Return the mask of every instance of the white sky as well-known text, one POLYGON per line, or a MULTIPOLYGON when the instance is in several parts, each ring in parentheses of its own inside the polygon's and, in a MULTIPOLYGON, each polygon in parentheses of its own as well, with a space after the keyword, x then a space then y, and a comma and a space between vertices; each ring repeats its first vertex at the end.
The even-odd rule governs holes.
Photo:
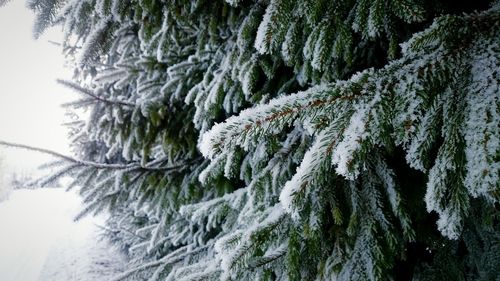
MULTIPOLYGON (((41 38, 35 41, 32 35, 34 16, 25 6, 25 0, 13 0, 0 9, 0 140, 16 142, 49 149, 68 154, 68 143, 66 139, 66 129, 61 125, 65 120, 64 110, 59 105, 65 102, 74 100, 75 94, 55 82, 56 78, 70 78, 70 70, 63 68, 64 60, 60 47, 48 42, 49 40, 60 42, 61 29, 50 30, 41 38)), ((0 148, 0 154, 4 170, 29 171, 52 158, 36 153, 10 149, 0 148)))

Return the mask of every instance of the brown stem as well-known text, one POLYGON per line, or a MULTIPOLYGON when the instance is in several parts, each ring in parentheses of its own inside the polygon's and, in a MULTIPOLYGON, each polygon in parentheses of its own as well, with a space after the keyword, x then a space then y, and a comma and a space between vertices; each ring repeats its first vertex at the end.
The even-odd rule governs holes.
POLYGON ((0 139, 0 145, 8 147, 24 149, 28 150, 42 153, 53 156, 60 159, 73 163, 96 168, 99 169, 107 169, 130 170, 136 170, 167 171, 171 171, 181 169, 194 162, 201 160, 201 158, 199 157, 181 164, 172 166, 164 167, 152 167, 147 165, 143 166, 135 162, 127 164, 112 164, 89 161, 74 158, 54 151, 42 148, 35 147, 27 145, 8 142, 2 141, 0 139))

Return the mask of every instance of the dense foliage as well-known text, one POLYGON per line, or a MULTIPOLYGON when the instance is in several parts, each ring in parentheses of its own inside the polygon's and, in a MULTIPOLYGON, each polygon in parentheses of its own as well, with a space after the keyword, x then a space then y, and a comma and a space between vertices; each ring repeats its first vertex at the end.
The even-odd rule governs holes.
POLYGON ((499 280, 500 262, 500 142, 500 3, 496 1, 470 1, 465 3, 443 0, 266 0, 28 0, 28 6, 36 12, 35 37, 54 24, 64 27, 64 52, 74 66, 74 81, 60 81, 82 95, 67 107, 88 110, 88 118, 71 122, 73 147, 77 159, 65 158, 52 165, 61 167, 47 182, 71 173, 88 207, 81 214, 110 210, 109 233, 131 256, 130 269, 115 280, 499 280))

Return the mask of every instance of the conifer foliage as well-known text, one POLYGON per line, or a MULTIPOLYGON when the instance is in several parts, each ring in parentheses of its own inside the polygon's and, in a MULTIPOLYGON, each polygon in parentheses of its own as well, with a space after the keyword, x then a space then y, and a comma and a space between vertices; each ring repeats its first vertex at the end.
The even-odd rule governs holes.
POLYGON ((492 0, 463 4, 442 0, 270 0, 266 1, 234 0, 28 0, 28 6, 36 12, 35 37, 54 24, 64 27, 64 52, 74 64, 74 80, 60 83, 82 95, 80 99, 65 106, 87 110, 90 118, 70 123, 75 158, 64 157, 51 165, 61 169, 45 182, 70 174, 88 206, 80 214, 110 210, 109 233, 131 256, 130 268, 114 280, 497 280, 500 267, 500 89, 500 3, 492 0))

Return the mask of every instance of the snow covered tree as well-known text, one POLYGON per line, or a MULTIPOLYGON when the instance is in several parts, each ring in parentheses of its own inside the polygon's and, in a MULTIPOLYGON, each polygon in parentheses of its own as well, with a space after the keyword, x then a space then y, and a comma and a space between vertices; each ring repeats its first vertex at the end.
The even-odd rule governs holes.
POLYGON ((0 0, 0 7, 1 7, 7 4, 8 1, 9 3, 9 0, 0 0))
POLYGON ((63 175, 72 175, 88 207, 81 214, 110 210, 109 231, 132 256, 130 270, 115 278, 119 280, 497 280, 500 267, 500 143, 500 2, 494 1, 455 2, 418 0, 270 0, 266 1, 222 0, 28 0, 28 6, 36 12, 35 37, 53 24, 64 27, 64 52, 75 65, 75 81, 60 81, 83 97, 67 106, 89 110, 89 118, 71 122, 75 158, 60 156, 60 171, 45 181, 50 182, 63 175))

